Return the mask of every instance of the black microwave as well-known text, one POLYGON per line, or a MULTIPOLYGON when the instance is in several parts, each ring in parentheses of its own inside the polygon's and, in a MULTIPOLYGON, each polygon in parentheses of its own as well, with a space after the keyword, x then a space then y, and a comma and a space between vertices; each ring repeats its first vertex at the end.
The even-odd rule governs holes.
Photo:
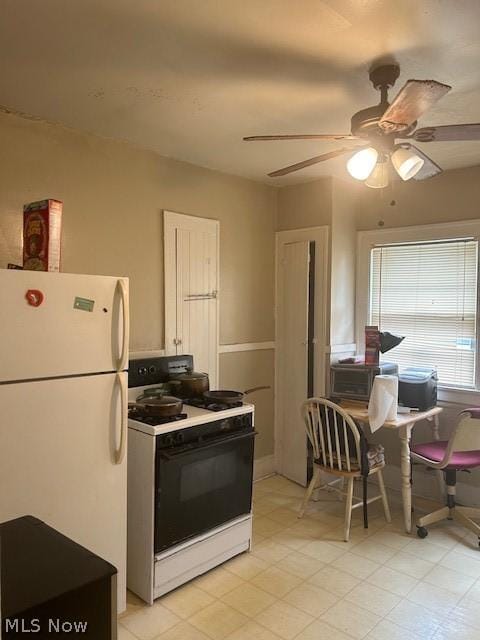
POLYGON ((332 364, 330 368, 330 397, 333 399, 350 399, 368 402, 372 389, 375 376, 380 375, 398 375, 398 365, 384 362, 377 365, 353 364, 332 364))

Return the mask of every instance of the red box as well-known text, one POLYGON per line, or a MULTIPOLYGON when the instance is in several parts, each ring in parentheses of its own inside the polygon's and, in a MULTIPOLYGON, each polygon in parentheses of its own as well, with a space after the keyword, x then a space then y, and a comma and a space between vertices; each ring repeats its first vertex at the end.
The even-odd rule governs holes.
POLYGON ((365 326, 365 365, 375 365, 379 363, 380 340, 380 336, 378 326, 365 326))
POLYGON ((61 238, 61 227, 63 202, 52 199, 48 199, 24 205, 23 260, 23 268, 27 270, 59 272, 60 268, 61 238))

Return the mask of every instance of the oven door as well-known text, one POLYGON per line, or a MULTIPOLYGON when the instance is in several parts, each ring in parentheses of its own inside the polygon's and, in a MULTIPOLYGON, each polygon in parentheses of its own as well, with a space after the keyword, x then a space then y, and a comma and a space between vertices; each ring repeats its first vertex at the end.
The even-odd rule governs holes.
POLYGON ((220 436, 187 450, 181 447, 167 451, 159 449, 156 454, 155 554, 192 537, 207 531, 251 511, 252 481, 253 477, 254 431, 250 431, 220 436))

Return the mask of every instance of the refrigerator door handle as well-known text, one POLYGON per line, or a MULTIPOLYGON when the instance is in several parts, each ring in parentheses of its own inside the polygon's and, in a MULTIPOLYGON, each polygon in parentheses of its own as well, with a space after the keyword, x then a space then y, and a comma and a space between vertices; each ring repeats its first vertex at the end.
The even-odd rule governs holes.
POLYGON ((121 372, 117 372, 116 379, 120 387, 121 401, 121 418, 120 441, 118 448, 115 452, 114 458, 117 465, 122 463, 125 457, 127 440, 127 415, 128 405, 127 390, 125 381, 125 377, 121 372))
POLYGON ((119 278, 118 284, 121 300, 122 311, 123 331, 121 351, 117 366, 117 371, 121 371, 127 369, 128 365, 128 352, 129 330, 129 307, 128 290, 125 281, 119 278))

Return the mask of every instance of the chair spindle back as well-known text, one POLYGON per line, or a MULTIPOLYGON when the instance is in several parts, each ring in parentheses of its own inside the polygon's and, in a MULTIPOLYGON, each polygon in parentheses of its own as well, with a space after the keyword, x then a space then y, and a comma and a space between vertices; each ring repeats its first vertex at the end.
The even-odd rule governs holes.
POLYGON ((312 446, 314 458, 318 464, 336 471, 352 472, 352 459, 356 467, 361 464, 360 433, 354 421, 340 406, 325 398, 310 398, 302 404, 302 413, 308 438, 312 446))

